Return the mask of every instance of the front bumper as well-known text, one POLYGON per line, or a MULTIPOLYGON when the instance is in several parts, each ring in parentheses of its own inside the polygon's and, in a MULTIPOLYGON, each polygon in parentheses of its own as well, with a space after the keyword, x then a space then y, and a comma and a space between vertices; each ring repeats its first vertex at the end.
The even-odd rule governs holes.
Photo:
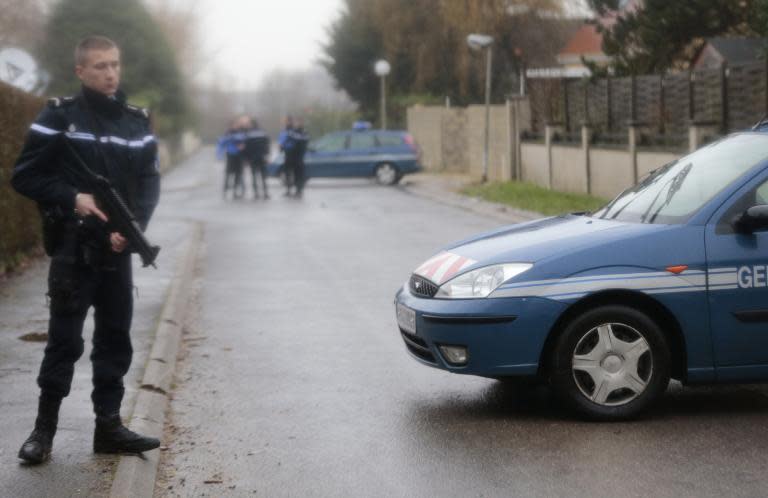
POLYGON ((543 298, 527 297, 471 299, 449 299, 423 298, 413 295, 406 284, 396 295, 395 303, 415 311, 415 334, 400 327, 400 333, 410 354, 423 364, 457 373, 490 377, 535 375, 546 339, 556 320, 566 308, 566 304, 543 298), (438 348, 442 346, 465 346, 468 351, 468 363, 459 366, 450 364, 438 348))

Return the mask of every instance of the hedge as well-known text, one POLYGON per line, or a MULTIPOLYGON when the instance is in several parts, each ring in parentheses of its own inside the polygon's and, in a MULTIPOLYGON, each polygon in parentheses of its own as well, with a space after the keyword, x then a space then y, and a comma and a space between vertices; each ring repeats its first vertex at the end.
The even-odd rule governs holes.
POLYGON ((21 261, 24 256, 40 248, 41 231, 39 215, 35 204, 17 193, 12 189, 10 182, 13 166, 21 148, 30 125, 44 105, 44 99, 32 96, 0 82, 0 276, 11 269, 21 261))

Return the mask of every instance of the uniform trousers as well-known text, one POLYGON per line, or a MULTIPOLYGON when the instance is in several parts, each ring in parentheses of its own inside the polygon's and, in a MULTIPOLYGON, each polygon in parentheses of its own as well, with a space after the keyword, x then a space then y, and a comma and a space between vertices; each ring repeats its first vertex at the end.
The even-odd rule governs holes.
POLYGON ((37 381, 43 397, 62 398, 69 394, 76 361, 80 358, 84 350, 83 327, 89 308, 94 307, 94 327, 91 358, 93 373, 93 389, 91 398, 97 415, 111 415, 119 412, 124 392, 123 378, 127 372, 131 363, 133 351, 130 338, 130 331, 133 309, 133 287, 131 257, 127 252, 123 254, 112 253, 109 257, 110 264, 97 268, 78 263, 61 262, 53 258, 49 274, 50 315, 47 345, 37 381))

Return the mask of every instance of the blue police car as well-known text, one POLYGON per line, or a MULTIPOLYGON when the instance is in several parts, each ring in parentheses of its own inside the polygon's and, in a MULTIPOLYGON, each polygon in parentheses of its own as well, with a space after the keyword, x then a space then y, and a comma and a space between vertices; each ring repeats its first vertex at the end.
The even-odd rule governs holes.
MULTIPOLYGON (((420 171, 419 150, 412 136, 405 131, 387 130, 371 130, 366 127, 358 129, 330 133, 310 142, 305 158, 306 178, 373 177, 379 183, 385 185, 395 185, 404 175, 420 171)), ((268 166, 268 173, 273 176, 281 176, 284 157, 281 153, 268 166)))
POLYGON ((605 420, 623 419, 637 415, 664 392, 671 377, 685 384, 768 381, 768 133, 746 132, 732 135, 662 167, 594 213, 565 215, 509 226, 450 245, 416 269, 396 296, 396 318, 409 354, 426 365, 454 372, 495 378, 534 377, 548 382, 563 399, 587 417, 605 420))

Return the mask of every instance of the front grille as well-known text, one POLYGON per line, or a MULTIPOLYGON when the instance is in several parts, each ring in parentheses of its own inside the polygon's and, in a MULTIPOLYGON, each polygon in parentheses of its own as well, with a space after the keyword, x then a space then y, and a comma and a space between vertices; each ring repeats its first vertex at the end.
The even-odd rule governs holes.
POLYGON ((438 286, 429 280, 416 274, 413 274, 410 279, 409 284, 410 291, 415 295, 422 297, 426 297, 431 298, 435 296, 438 290, 438 286))
POLYGON ((406 346, 411 353, 424 361, 435 364, 437 363, 435 358, 425 341, 417 336, 400 329, 401 334, 406 346))

